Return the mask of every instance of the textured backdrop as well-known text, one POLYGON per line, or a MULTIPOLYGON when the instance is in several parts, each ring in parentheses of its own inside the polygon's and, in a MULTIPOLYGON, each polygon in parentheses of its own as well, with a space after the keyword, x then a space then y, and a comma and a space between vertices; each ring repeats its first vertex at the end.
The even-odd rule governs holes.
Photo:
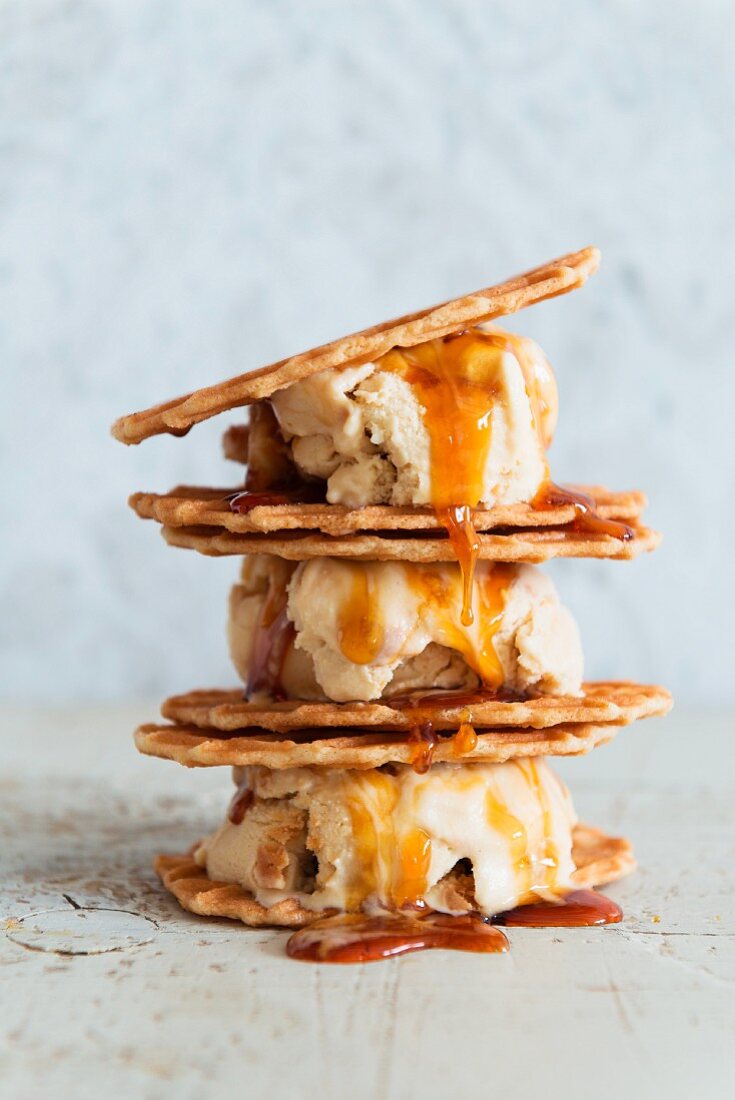
POLYGON ((666 532, 661 552, 633 563, 566 563, 552 570, 583 631, 589 675, 659 678, 689 702, 734 698, 728 608, 732 595, 735 218, 733 11, 731 3, 544 2, 188 2, 157 0, 6 0, 0 7, 0 360, 3 379, 0 441, 3 499, 0 693, 14 699, 128 698, 230 680, 223 636, 225 596, 237 564, 166 549, 156 530, 128 513, 124 497, 135 488, 165 489, 182 480, 216 483, 228 474, 217 444, 224 420, 126 450, 107 436, 114 416, 222 378, 388 316, 465 291, 591 242, 603 250, 602 270, 582 292, 533 309, 516 326, 539 339, 557 370, 562 399, 560 425, 551 455, 557 480, 592 480, 649 491, 651 521, 666 532))

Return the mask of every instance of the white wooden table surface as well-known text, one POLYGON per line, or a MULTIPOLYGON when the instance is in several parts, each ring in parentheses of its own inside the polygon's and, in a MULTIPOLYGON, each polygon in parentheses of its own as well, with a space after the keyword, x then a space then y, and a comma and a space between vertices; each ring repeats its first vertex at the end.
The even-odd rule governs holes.
POLYGON ((150 869, 153 852, 185 848, 222 815, 230 789, 226 769, 187 771, 173 764, 136 757, 129 731, 155 709, 3 712, 0 859, 2 866, 2 1046, 0 1093, 3 1099, 34 1097, 172 1097, 394 1097, 501 1096, 507 1098, 717 1098, 735 1095, 735 838, 733 834, 735 731, 729 714, 677 714, 623 731, 613 745, 561 767, 583 818, 634 839, 641 870, 609 891, 627 912, 623 925, 600 930, 510 930, 511 954, 483 957, 438 951, 355 968, 297 964, 283 956, 284 934, 188 916, 164 893, 150 869))

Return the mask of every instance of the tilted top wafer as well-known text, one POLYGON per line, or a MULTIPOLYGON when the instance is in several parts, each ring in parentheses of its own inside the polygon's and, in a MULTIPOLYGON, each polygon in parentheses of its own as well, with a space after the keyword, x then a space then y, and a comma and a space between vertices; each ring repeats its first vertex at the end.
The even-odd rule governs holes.
POLYGON ((277 391, 311 375, 328 369, 368 362, 396 347, 411 347, 518 311, 527 306, 579 288, 599 265, 599 251, 589 247, 567 255, 499 284, 412 314, 388 321, 224 382, 121 418, 113 425, 112 434, 125 444, 136 444, 151 436, 163 433, 183 434, 195 424, 224 411, 269 397, 277 391))

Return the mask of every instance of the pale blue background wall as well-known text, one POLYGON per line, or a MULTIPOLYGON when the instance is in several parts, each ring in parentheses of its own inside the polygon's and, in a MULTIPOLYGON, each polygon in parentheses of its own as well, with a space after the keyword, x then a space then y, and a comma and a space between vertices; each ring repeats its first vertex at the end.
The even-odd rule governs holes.
POLYGON ((518 325, 539 339, 558 371, 563 411, 552 455, 556 477, 646 488, 667 541, 658 555, 630 564, 570 563, 553 570, 582 627, 591 675, 631 675, 662 680, 689 702, 733 698, 729 613, 732 607, 735 222, 733 6, 726 2, 437 3, 190 2, 155 0, 6 0, 0 7, 0 310, 2 512, 0 691, 5 697, 122 699, 229 680, 222 628, 226 590, 237 566, 166 549, 153 526, 136 521, 123 502, 132 488, 167 488, 179 480, 221 481, 227 468, 217 455, 220 424, 125 451, 106 435, 115 415, 263 363, 373 321, 470 289, 591 241, 603 249, 603 269, 582 293, 533 309, 518 325))

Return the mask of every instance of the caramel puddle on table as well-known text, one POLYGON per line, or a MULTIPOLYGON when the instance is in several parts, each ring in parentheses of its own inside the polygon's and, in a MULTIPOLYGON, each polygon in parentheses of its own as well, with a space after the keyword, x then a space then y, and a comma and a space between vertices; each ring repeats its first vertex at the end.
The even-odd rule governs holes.
POLYGON ((446 949, 483 953, 504 953, 510 949, 508 939, 497 925, 535 927, 587 927, 620 922, 623 911, 608 898, 592 890, 578 890, 555 902, 519 906, 488 920, 474 913, 454 916, 433 912, 427 914, 402 912, 373 916, 344 914, 319 920, 289 936, 286 947, 287 956, 302 961, 332 963, 360 963, 376 961, 422 950, 446 949))

